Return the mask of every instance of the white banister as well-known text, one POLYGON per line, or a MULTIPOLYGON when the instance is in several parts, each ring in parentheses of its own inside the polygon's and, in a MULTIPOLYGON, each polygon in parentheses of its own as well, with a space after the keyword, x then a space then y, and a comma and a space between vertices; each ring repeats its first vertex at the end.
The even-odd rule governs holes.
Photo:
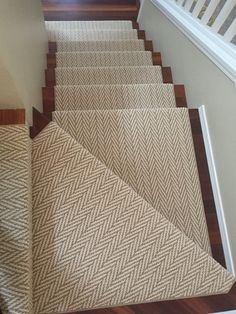
POLYGON ((235 45, 236 25, 235 18, 236 20, 236 0, 226 0, 222 7, 221 0, 209 0, 207 3, 206 0, 167 0, 169 1, 181 8, 186 12, 194 19, 204 25, 208 29, 220 36, 224 41, 231 44, 232 39, 235 45), (234 16, 232 15, 234 11, 234 16), (221 31, 222 25, 223 27, 221 31))
POLYGON ((220 0, 211 0, 202 18, 201 17, 201 22, 204 24, 208 24, 208 23, 214 12, 216 8, 220 2, 220 0))
POLYGON ((229 15, 236 4, 236 0, 228 0, 225 4, 221 11, 217 17, 212 27, 213 31, 218 32, 221 27, 226 20, 229 15))
MULTIPOLYGON (((236 9, 232 3, 235 4, 236 0, 226 0, 226 5, 229 1, 231 4, 230 8, 227 4, 227 11, 230 14, 225 14, 226 19, 222 23, 224 26, 220 34, 213 31, 211 26, 220 9, 218 0, 208 1, 209 9, 205 1, 199 18, 194 16, 191 11, 193 5, 197 0, 185 1, 182 6, 177 4, 177 0, 143 0, 152 2, 167 18, 207 56, 233 81, 236 87, 236 54, 235 37, 236 33, 235 10, 236 9), (202 23, 201 18, 206 11, 209 17, 204 24, 202 23), (190 10, 186 10, 186 5, 191 6, 190 10), (214 13, 209 15, 210 9, 214 13), (214 6, 210 3, 214 1, 214 6), (212 23, 207 23, 210 19, 212 23), (207 12, 207 7, 209 11, 207 12)), ((225 8, 223 12, 227 12, 225 8)))

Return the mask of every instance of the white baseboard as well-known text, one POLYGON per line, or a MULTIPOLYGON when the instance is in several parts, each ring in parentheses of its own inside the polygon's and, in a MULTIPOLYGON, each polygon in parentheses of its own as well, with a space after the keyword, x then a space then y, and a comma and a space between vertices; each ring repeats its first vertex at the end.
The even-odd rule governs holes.
POLYGON ((205 108, 205 106, 198 107, 202 131, 205 147, 209 170, 215 203, 217 215, 220 231, 222 242, 226 263, 227 270, 235 276, 235 271, 232 256, 229 239, 227 229, 225 218, 223 205, 219 185, 217 175, 214 158, 213 153, 208 126, 205 108))

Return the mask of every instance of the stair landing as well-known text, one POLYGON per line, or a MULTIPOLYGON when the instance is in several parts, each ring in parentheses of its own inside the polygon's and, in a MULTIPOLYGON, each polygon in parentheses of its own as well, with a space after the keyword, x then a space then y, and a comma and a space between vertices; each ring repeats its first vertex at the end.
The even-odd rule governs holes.
POLYGON ((83 4, 69 3, 65 4, 59 3, 52 3, 46 2, 48 3, 43 3, 43 7, 45 20, 98 20, 121 20, 119 19, 127 20, 131 20, 135 21, 137 19, 138 11, 138 6, 131 4, 83 4))

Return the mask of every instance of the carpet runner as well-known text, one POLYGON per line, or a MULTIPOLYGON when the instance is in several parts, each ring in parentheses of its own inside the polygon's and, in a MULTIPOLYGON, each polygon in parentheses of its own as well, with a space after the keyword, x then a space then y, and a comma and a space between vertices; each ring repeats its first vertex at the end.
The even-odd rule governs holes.
POLYGON ((56 61, 57 67, 92 67, 113 66, 150 66, 153 64, 152 59, 152 53, 149 51, 125 51, 120 52, 58 52, 56 55, 56 61))
POLYGON ((55 76, 56 86, 50 88, 54 93, 55 111, 52 115, 53 120, 30 142, 26 126, 12 126, 0 127, 1 192, 3 196, 1 204, 0 243, 0 304, 3 314, 48 314, 73 312, 82 310, 227 293, 234 283, 234 277, 212 258, 192 139, 188 110, 184 108, 176 108, 174 85, 163 84, 162 67, 151 65, 151 52, 145 52, 143 40, 138 40, 137 32, 130 21, 73 21, 69 22, 46 22, 49 40, 57 42, 57 48, 55 76))
POLYGON ((117 67, 67 67, 59 68, 61 67, 55 69, 56 79, 56 85, 94 85, 117 84, 150 84, 163 83, 163 80, 161 67, 157 66, 128 66, 124 67, 121 66, 117 67))
POLYGON ((85 110, 108 109, 124 109, 147 108, 156 108, 160 107, 163 108, 176 107, 176 102, 173 84, 131 84, 129 85, 92 85, 70 86, 55 86, 54 90, 55 94, 55 110, 61 111, 68 110, 85 110))
POLYGON ((96 31, 97 29, 106 30, 112 29, 113 30, 131 30, 133 29, 132 25, 132 21, 128 21, 122 20, 112 21, 107 20, 103 21, 45 21, 45 23, 47 30, 55 29, 58 30, 64 30, 68 31, 73 30, 89 30, 96 31))
POLYGON ((57 51, 60 52, 80 52, 86 51, 86 52, 90 51, 94 52, 99 51, 105 52, 106 51, 143 51, 145 50, 144 45, 144 41, 142 40, 120 40, 116 41, 112 40, 110 41, 57 41, 57 51))
POLYGON ((32 216, 31 193, 31 143, 28 132, 28 127, 21 125, 14 125, 10 126, 0 126, 0 216, 0 306, 3 313, 18 314, 33 314, 32 309, 32 216))
POLYGON ((102 41, 115 40, 131 40, 138 39, 138 35, 136 30, 131 30, 133 29, 127 30, 105 30, 101 29, 97 30, 73 30, 73 29, 68 31, 63 29, 58 30, 56 29, 51 29, 53 30, 48 30, 48 37, 50 41, 58 41, 56 40, 65 41, 76 41, 74 40, 83 41, 97 41, 104 40, 102 41))

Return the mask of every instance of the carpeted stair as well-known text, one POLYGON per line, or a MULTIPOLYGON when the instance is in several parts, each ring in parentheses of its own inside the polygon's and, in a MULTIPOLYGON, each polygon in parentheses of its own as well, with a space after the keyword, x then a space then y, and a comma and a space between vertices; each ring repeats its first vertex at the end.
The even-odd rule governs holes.
POLYGON ((33 314, 32 309, 32 220, 31 189, 31 141, 29 137, 28 127, 21 125, 11 125, 7 126, 0 126, 0 305, 3 313, 18 314, 28 313, 33 314))
POLYGON ((69 86, 55 86, 54 90, 55 96, 55 107, 57 111, 70 110, 85 110, 108 109, 130 109, 141 108, 176 107, 176 102, 173 84, 129 84, 125 85, 91 85, 69 86))
POLYGON ((134 40, 120 40, 114 41, 116 40, 104 41, 57 41, 57 48, 58 52, 91 52, 100 51, 104 52, 111 51, 144 51, 144 42, 145 41, 136 39, 134 40))
POLYGON ((171 84, 163 84, 162 66, 153 66, 150 52, 145 51, 144 41, 138 40, 137 31, 132 29, 132 23, 127 21, 46 22, 50 41, 57 41, 55 77, 55 86, 47 87, 54 98, 55 110, 52 114, 52 120, 32 141, 32 207, 31 202, 31 167, 30 144, 25 126, 13 126, 0 128, 0 138, 3 142, 1 159, 3 167, 3 185, 6 198, 1 215, 8 232, 1 233, 0 302, 3 313, 26 314, 64 313, 99 308, 227 293, 234 283, 234 277, 212 258, 211 251, 194 150, 188 110, 176 107, 175 87, 171 84), (9 236, 12 240, 8 246, 9 236))

